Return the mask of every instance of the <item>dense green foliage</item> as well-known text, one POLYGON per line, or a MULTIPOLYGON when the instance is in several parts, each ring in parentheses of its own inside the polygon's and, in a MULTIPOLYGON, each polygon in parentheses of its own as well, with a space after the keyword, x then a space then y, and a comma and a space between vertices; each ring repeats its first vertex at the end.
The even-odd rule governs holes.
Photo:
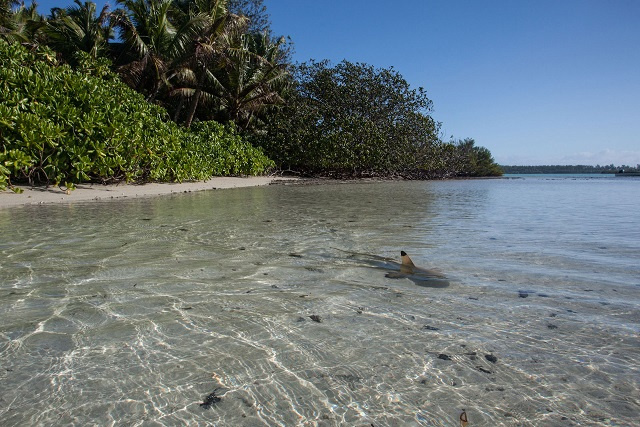
POLYGON ((2 44, 3 63, 0 100, 0 187, 6 187, 10 179, 71 184, 87 180, 172 180, 199 179, 219 174, 260 173, 274 164, 245 141, 250 141, 276 160, 278 167, 304 174, 350 177, 369 176, 399 176, 407 178, 438 178, 494 175, 502 173, 486 148, 476 146, 473 140, 443 142, 439 136, 440 125, 431 118, 432 103, 422 88, 413 89, 395 69, 378 69, 366 64, 313 62, 296 66, 290 65, 291 43, 282 37, 273 37, 263 0, 116 0, 116 10, 98 10, 95 3, 76 0, 68 8, 54 8, 48 16, 39 15, 34 4, 28 8, 14 0, 0 0, 0 39, 30 48, 30 54, 14 45, 2 44), (127 90, 119 80, 137 92, 127 90))
POLYGON ((101 12, 97 14, 96 4, 91 2, 83 3, 79 0, 74 0, 75 6, 70 6, 65 9, 55 8, 51 10, 51 18, 43 22, 40 30, 47 41, 48 46, 60 53, 62 57, 72 64, 77 64, 75 52, 85 52, 93 59, 105 56, 108 51, 108 40, 112 37, 111 20, 109 19, 108 6, 104 6, 101 12))
POLYGON ((450 144, 453 148, 450 155, 444 157, 449 159, 451 165, 449 169, 457 176, 477 177, 488 176, 498 176, 504 174, 500 166, 496 164, 489 150, 484 147, 476 146, 474 140, 469 137, 461 141, 451 141, 450 144))
POLYGON ((125 82, 146 96, 147 100, 165 106, 175 121, 189 127, 194 120, 216 120, 224 123, 233 122, 243 129, 251 131, 262 123, 263 116, 274 106, 283 103, 280 94, 287 76, 285 60, 286 48, 284 38, 276 40, 266 33, 250 32, 256 22, 267 26, 266 18, 260 15, 264 8, 258 0, 232 2, 235 9, 242 7, 251 8, 252 18, 229 13, 227 0, 118 0, 122 7, 114 12, 113 19, 123 41, 126 55, 117 57, 118 70, 125 82))
POLYGON ((9 44, 0 40, 0 166, 0 186, 6 187, 12 179, 25 179, 31 182, 48 182, 70 186, 81 181, 142 180, 175 181, 205 179, 215 175, 262 173, 273 164, 258 150, 248 144, 230 128, 211 122, 200 122, 189 131, 168 120, 166 112, 160 107, 147 103, 141 95, 130 89, 99 64, 93 68, 93 73, 102 77, 88 74, 90 60, 85 57, 84 72, 73 71, 69 66, 55 65, 53 53, 45 48, 31 53, 18 44, 9 44))
POLYGON ((632 172, 640 171, 640 165, 634 168, 626 165, 616 166, 613 164, 608 165, 553 165, 519 166, 501 166, 505 173, 510 174, 564 174, 587 173, 615 173, 621 170, 632 172))
POLYGON ((297 67, 295 75, 296 90, 292 94, 286 107, 273 117, 267 134, 255 139, 282 167, 313 174, 318 173, 336 175, 377 175, 400 174, 416 167, 416 162, 423 150, 430 150, 437 141, 437 125, 427 113, 431 107, 431 103, 422 89, 412 90, 406 81, 394 70, 380 70, 368 65, 343 62, 331 68, 327 62, 304 64, 297 67))
POLYGON ((296 87, 284 108, 271 118, 267 133, 253 138, 254 143, 263 147, 267 153, 283 169, 293 170, 312 175, 316 174, 336 176, 401 176, 407 178, 427 178, 461 176, 500 175, 488 150, 470 145, 465 146, 441 142, 438 136, 439 125, 429 114, 433 105, 422 88, 414 89, 393 69, 377 69, 367 64, 355 64, 345 60, 332 68, 326 61, 298 65, 294 75, 296 87))

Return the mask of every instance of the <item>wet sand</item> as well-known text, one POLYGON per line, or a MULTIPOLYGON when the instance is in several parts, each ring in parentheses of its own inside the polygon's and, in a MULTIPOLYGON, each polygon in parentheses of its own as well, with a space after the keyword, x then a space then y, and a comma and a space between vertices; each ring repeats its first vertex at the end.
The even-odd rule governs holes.
POLYGON ((118 184, 109 185, 95 184, 79 184, 75 190, 68 192, 56 186, 43 187, 31 187, 27 185, 19 186, 25 191, 19 195, 9 190, 0 192, 0 209, 4 208, 28 205, 35 205, 84 202, 100 200, 146 197, 198 191, 247 187, 264 186, 280 182, 284 182, 297 180, 297 178, 261 176, 257 177, 215 177, 205 181, 176 183, 118 184))

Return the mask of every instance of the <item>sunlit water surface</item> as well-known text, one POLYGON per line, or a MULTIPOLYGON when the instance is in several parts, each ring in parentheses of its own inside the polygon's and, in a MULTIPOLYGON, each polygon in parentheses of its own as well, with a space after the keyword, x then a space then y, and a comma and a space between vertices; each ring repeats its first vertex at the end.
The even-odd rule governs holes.
POLYGON ((535 178, 431 182, 393 182, 284 186, 204 192, 143 199, 51 206, 0 209, 0 425, 4 426, 47 425, 160 425, 285 426, 306 425, 455 426, 463 408, 472 426, 516 426, 635 425, 640 411, 640 180, 623 178, 535 178), (417 265, 441 270, 451 281, 447 288, 422 287, 405 278, 390 279, 361 253, 398 259, 400 250, 407 251, 417 265))

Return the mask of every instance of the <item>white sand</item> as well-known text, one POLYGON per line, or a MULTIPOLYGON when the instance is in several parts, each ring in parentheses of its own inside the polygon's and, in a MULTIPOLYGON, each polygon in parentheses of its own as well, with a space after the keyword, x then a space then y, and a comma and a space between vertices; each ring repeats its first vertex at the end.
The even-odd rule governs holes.
POLYGON ((177 183, 150 183, 141 185, 127 184, 104 185, 98 184, 79 184, 75 190, 68 193, 58 187, 53 186, 32 188, 27 185, 18 186, 25 191, 21 194, 17 194, 9 190, 0 191, 0 209, 14 206, 83 202, 98 200, 104 200, 145 197, 207 190, 262 186, 268 185, 276 181, 293 180, 298 178, 262 177, 215 177, 206 181, 177 183))

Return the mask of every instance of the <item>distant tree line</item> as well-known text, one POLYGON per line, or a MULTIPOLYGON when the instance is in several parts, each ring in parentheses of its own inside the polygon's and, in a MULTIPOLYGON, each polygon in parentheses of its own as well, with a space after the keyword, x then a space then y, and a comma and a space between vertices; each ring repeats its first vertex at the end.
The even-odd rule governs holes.
POLYGON ((549 165, 527 166, 512 166, 502 165, 500 166, 505 174, 560 174, 593 173, 601 173, 605 174, 615 173, 621 170, 632 172, 640 171, 640 165, 633 167, 625 165, 617 166, 612 164, 600 166, 602 165, 549 165))
MULTIPOLYGON (((395 69, 377 69, 370 65, 345 61, 334 66, 325 61, 293 65, 291 59, 292 43, 284 37, 274 37, 263 0, 117 0, 116 10, 98 9, 95 3, 77 0, 67 8, 53 8, 48 15, 40 15, 34 2, 28 6, 15 0, 0 0, 0 38, 6 43, 0 50, 5 63, 32 69, 19 77, 6 75, 0 105, 0 185, 25 178, 32 182, 78 182, 89 179, 194 179, 199 174, 177 172, 175 164, 165 173, 151 174, 148 165, 135 172, 127 166, 91 169, 100 156, 111 156, 113 149, 92 149, 90 136, 108 134, 111 121, 94 120, 79 112, 92 109, 102 115, 99 105, 112 105, 106 98, 112 92, 116 103, 133 102, 121 108, 130 112, 144 109, 136 99, 113 85, 125 84, 156 109, 153 114, 169 126, 189 129, 198 122, 199 138, 185 137, 190 150, 178 149, 158 156, 201 150, 210 154, 203 129, 213 130, 226 142, 238 137, 260 149, 250 151, 258 167, 248 168, 255 174, 269 169, 262 153, 276 162, 270 165, 304 175, 357 176, 403 176, 407 178, 439 178, 501 174, 489 151, 470 140, 444 142, 439 136, 440 125, 430 116, 432 105, 423 88, 413 89, 395 69), (79 98, 65 101, 42 95, 42 90, 62 90, 59 75, 67 79, 102 81, 110 89, 75 95, 79 98), (71 111, 81 120, 57 135, 55 114, 69 116, 71 111), (21 126, 28 121, 51 123, 53 128, 39 130, 51 134, 38 135, 24 133, 21 126), (9 80, 30 88, 19 101, 8 89, 9 80), (69 104, 79 110, 54 111, 69 104), (21 44, 22 52, 11 46, 21 44), (54 166, 48 163, 65 158, 54 166)), ((133 115, 117 125, 132 132, 146 122, 133 115)), ((159 150, 167 148, 160 143, 152 145, 159 150)))

